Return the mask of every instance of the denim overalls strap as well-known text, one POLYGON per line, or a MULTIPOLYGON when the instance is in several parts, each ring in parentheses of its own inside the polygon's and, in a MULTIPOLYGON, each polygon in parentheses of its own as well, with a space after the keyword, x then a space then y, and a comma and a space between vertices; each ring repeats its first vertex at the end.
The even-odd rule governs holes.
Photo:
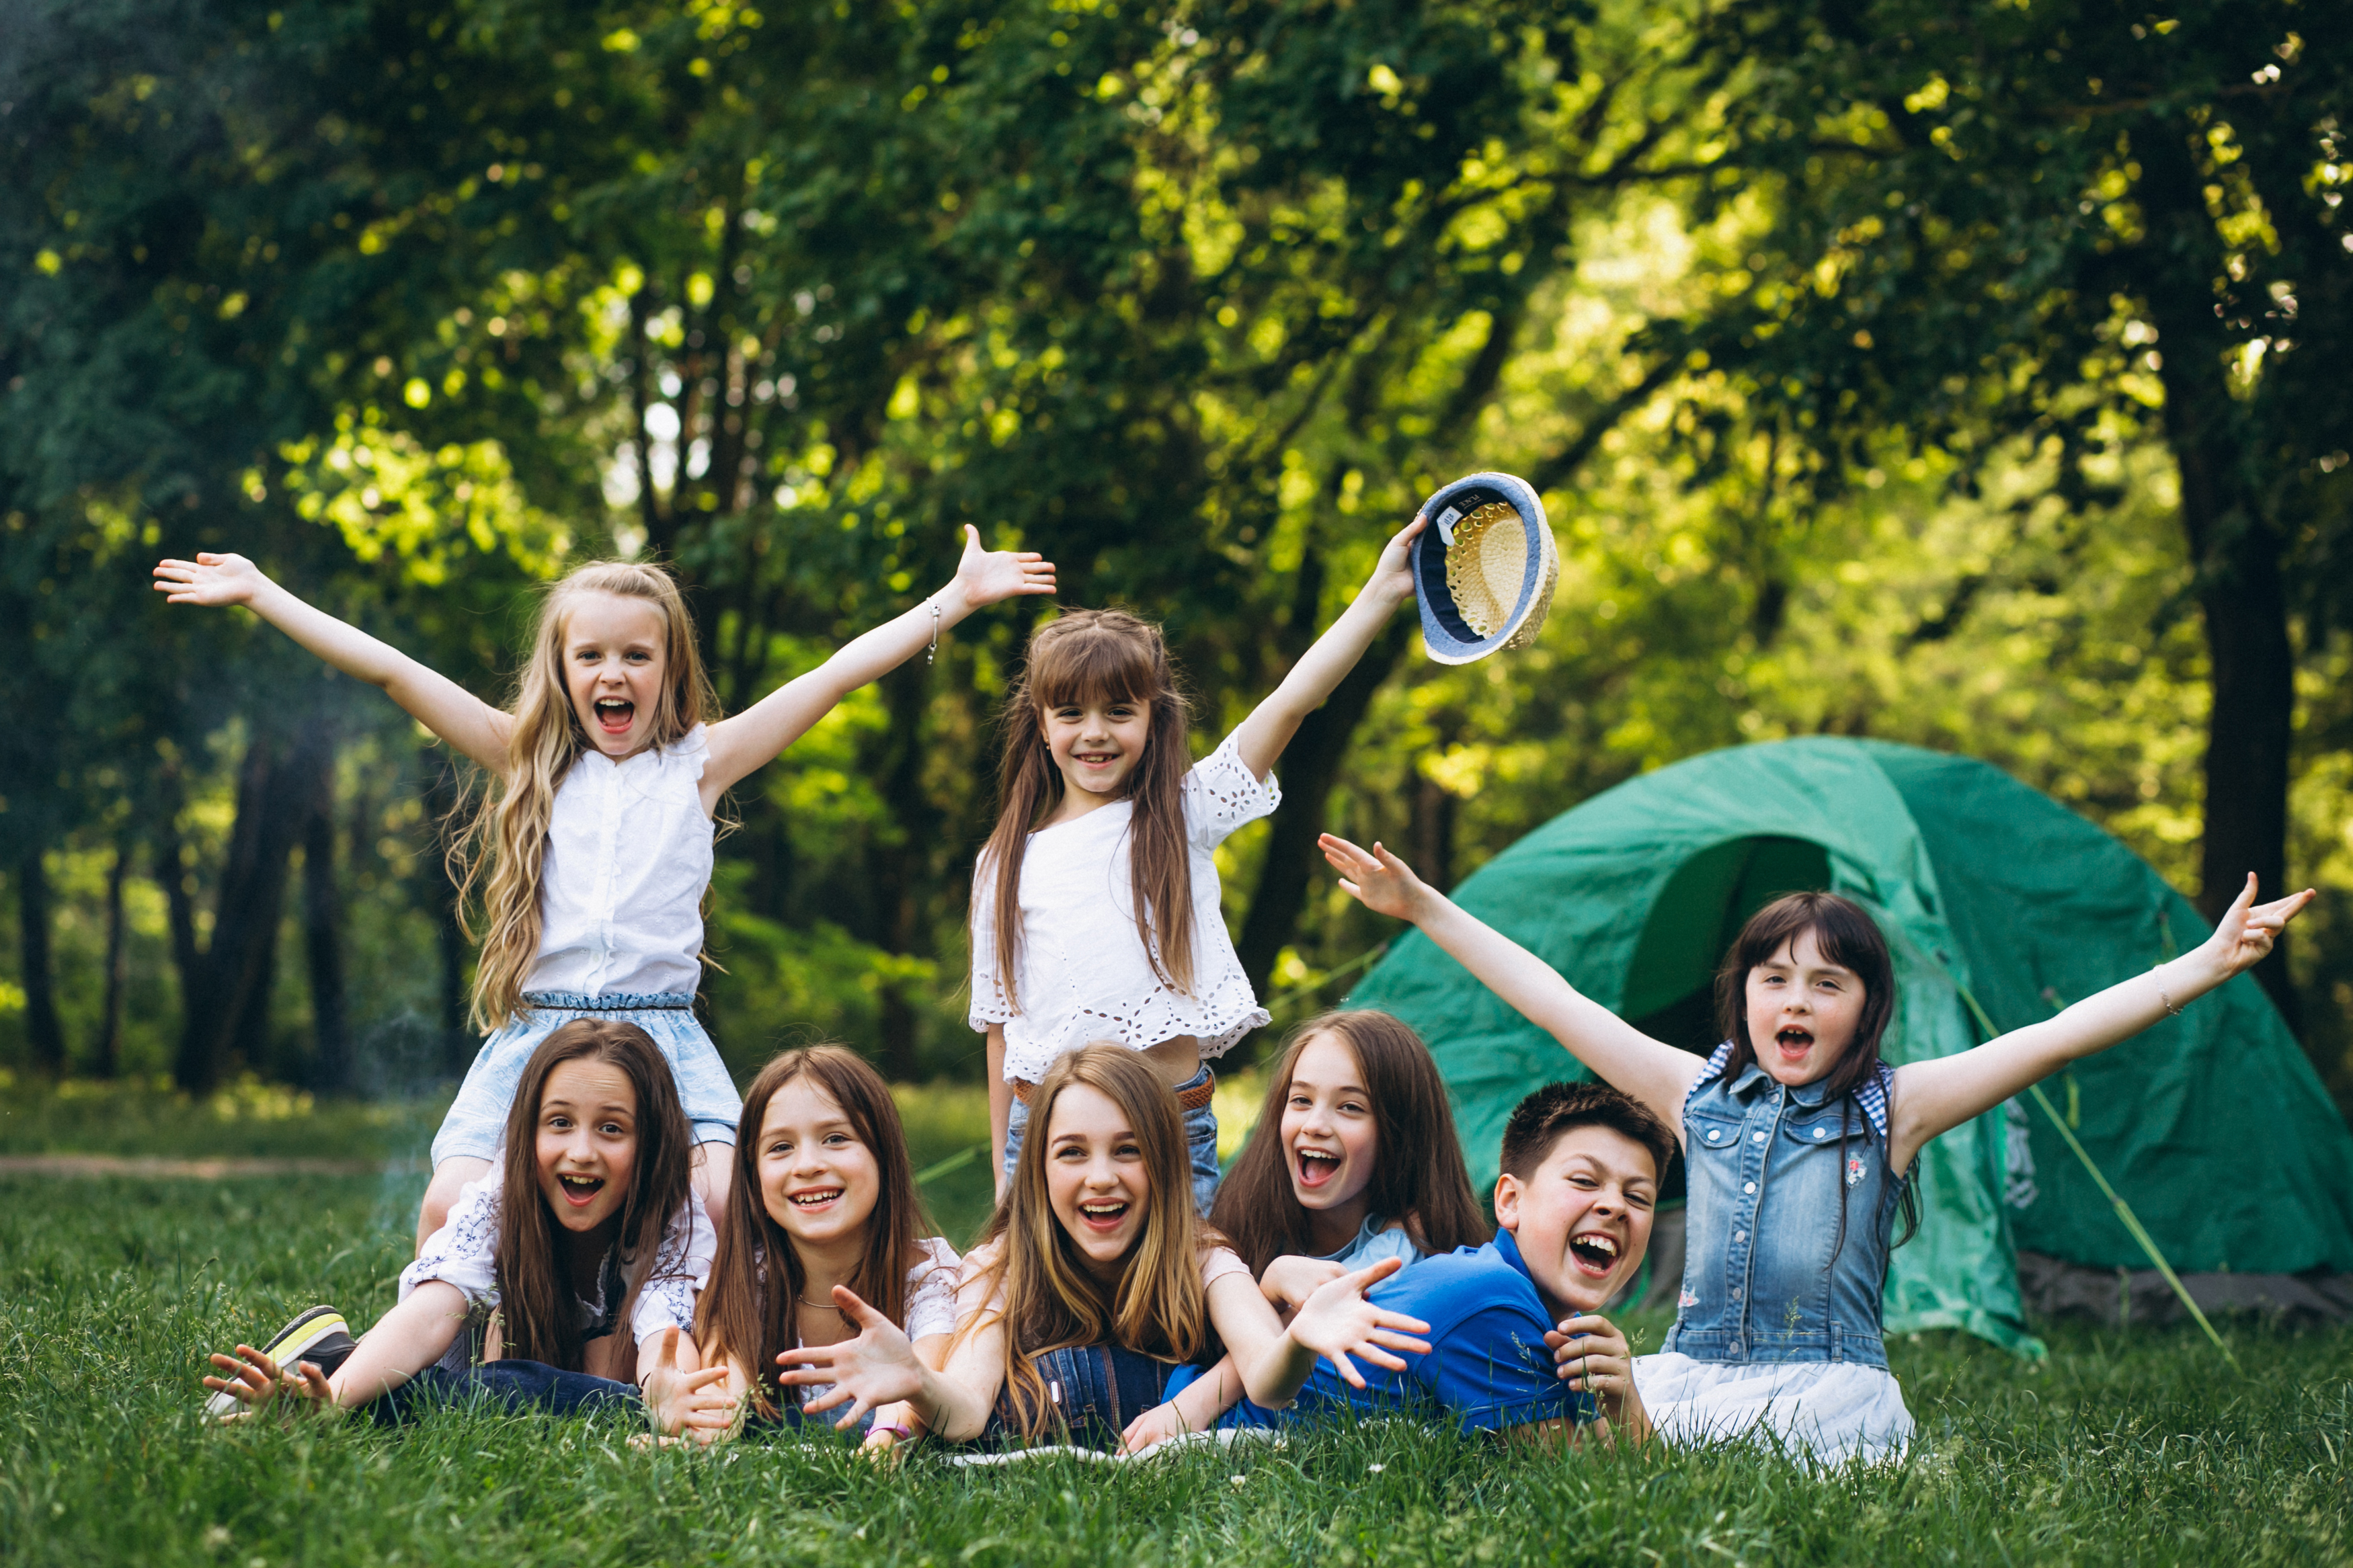
POLYGON ((1845 1363, 1885 1367, 1881 1306, 1894 1218, 1905 1185, 1887 1166, 1887 1112, 1893 1073, 1884 1064, 1853 1090, 1832 1100, 1821 1082, 1791 1088, 1779 1083, 1752 1062, 1728 1079, 1729 1043, 1719 1047, 1683 1103, 1688 1191, 1686 1261, 1676 1324, 1663 1348, 1706 1363, 1845 1363))

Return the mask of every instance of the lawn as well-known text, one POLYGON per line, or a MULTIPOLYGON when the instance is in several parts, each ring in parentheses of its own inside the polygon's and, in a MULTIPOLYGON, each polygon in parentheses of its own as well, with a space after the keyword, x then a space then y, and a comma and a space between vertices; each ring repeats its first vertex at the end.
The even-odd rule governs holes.
MULTIPOLYGON (((1057 1462, 994 1472, 955 1471, 922 1454, 883 1474, 826 1441, 749 1445, 714 1455, 634 1450, 626 1426, 448 1414, 397 1434, 350 1424, 211 1429, 198 1418, 200 1350, 265 1333, 294 1308, 326 1300, 364 1322, 390 1302, 419 1178, 401 1175, 220 1182, 0 1176, 0 1563, 182 1563, 253 1568, 288 1563, 610 1564, 681 1562, 1148 1564, 1384 1561, 1458 1563, 2343 1562, 2353 1560, 2353 1331, 2293 1333, 2233 1323, 2234 1374, 2192 1331, 2118 1333, 2046 1324, 2052 1355, 2032 1368, 1962 1337, 1928 1336, 1896 1346, 1896 1368, 1928 1442, 1899 1468, 1818 1477, 1762 1453, 1548 1456, 1388 1425, 1293 1439, 1279 1449, 1182 1457, 1125 1470, 1057 1462)), ((972 1128, 969 1102, 946 1093, 908 1108, 922 1165, 952 1154, 972 1128)), ((934 1184, 961 1230, 985 1202, 987 1173, 972 1161, 934 1184)), ((276 1147, 313 1153, 288 1127, 276 1147)))

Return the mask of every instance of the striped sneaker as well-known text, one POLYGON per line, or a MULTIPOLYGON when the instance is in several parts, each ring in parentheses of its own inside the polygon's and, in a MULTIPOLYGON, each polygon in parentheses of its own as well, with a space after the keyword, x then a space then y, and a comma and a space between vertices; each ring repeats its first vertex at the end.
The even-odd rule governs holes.
MULTIPOLYGON (((291 1373, 299 1363, 309 1362, 332 1377, 356 1347, 343 1314, 328 1305, 308 1308, 280 1330, 261 1349, 286 1373, 291 1373)), ((208 1416, 222 1417, 237 1413, 243 1405, 231 1392, 219 1392, 209 1397, 205 1410, 208 1416)))

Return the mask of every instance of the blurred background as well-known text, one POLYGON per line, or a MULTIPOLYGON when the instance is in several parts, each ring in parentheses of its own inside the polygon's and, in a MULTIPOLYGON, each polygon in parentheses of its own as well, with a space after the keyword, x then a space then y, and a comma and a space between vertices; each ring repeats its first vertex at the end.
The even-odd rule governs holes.
MULTIPOLYGON (((1512 3, 574 3, 557 0, 15 0, 0 61, 0 596, 10 706, 0 756, 0 1066, 10 1148, 46 1147, 83 1123, 121 1147, 194 1118, 245 1130, 346 1100, 353 1139, 463 1071, 470 963, 442 848, 482 785, 382 695, 330 674, 245 613, 168 609, 148 585, 156 557, 228 550, 498 702, 542 582, 602 554, 666 561, 689 586, 723 704, 739 709, 946 579, 964 525, 1058 563, 1063 605, 1127 606, 1164 622, 1191 684, 1205 752, 1334 617, 1428 489, 1482 467, 1522 473, 1546 495, 1565 565, 1540 643, 1458 669, 1425 660, 1408 611, 1282 759, 1284 807, 1220 851, 1229 925, 1279 1026, 1337 1000, 1390 931, 1337 893, 1312 847, 1321 828, 1388 842, 1443 887, 1556 813, 1634 773, 1709 749, 1798 734, 1871 735, 1983 757, 2105 826, 2210 910, 2247 872, 2323 896, 2262 976, 2342 1109, 2353 1106, 2353 447, 2348 16, 2274 0, 2141 12, 2111 4, 1512 3)), ((977 1083, 981 1039, 963 1025, 968 875, 993 810, 994 711, 1038 605, 988 612, 849 702, 735 795, 709 905, 708 1021, 740 1079, 782 1043, 842 1038, 903 1083, 977 1083)), ((932 1150, 972 1138, 969 1094, 938 1100, 932 1150)))

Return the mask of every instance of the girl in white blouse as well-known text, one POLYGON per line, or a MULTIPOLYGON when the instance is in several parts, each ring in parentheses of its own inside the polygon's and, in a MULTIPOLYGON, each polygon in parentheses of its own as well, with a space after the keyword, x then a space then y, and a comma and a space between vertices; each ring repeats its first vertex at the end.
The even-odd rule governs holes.
MULTIPOLYGON (((726 1371, 722 1388, 733 1407, 756 1421, 797 1424, 813 1403, 831 1412, 825 1384, 778 1388, 777 1363, 787 1351, 838 1343, 858 1334, 858 1324, 833 1300, 834 1287, 845 1287, 899 1328, 927 1364, 941 1365, 953 1327, 959 1258, 946 1241, 928 1230, 898 1110, 887 1086, 874 1068, 849 1049, 828 1045, 787 1051, 768 1063, 747 1091, 735 1154, 737 1166, 709 1284, 700 1299, 696 1326, 702 1363, 726 1371)), ((834 1424, 866 1427, 866 1446, 885 1448, 909 1435, 903 1411, 856 1405, 834 1424)))
POLYGON ((1271 766, 1307 714, 1327 700, 1413 588, 1407 549, 1425 523, 1419 516, 1387 543, 1366 584, 1277 687, 1204 762, 1191 763, 1187 709, 1158 627, 1120 611, 1072 611, 1036 632, 1002 716, 1001 815, 976 864, 971 905, 971 1026, 987 1034, 992 1131, 1001 1194, 1017 1163, 1032 1088, 1059 1058, 1092 1041, 1109 1041, 1143 1054, 1184 1110, 1196 1202, 1206 1214, 1218 1180, 1212 1074, 1202 1064, 1266 1021, 1223 923, 1214 849, 1233 832, 1280 805, 1271 766))
POLYGON ((484 928, 472 1008, 476 1026, 491 1031, 432 1144, 434 1173, 420 1212, 418 1243, 440 1227, 463 1185, 488 1173, 524 1060, 551 1030, 573 1016, 616 1016, 646 1029, 670 1062, 695 1137, 694 1184, 714 1217, 723 1209, 726 1159, 706 1159, 702 1144, 732 1144, 740 1105, 730 1076, 691 1010, 703 938, 701 903, 711 877, 714 809, 724 792, 807 731, 849 692, 894 668, 975 610, 1012 596, 1051 593, 1054 569, 1034 553, 986 552, 970 527, 962 561, 949 585, 733 718, 720 718, 684 600, 666 571, 626 562, 595 562, 566 575, 544 598, 512 709, 496 708, 390 647, 297 598, 234 553, 161 562, 153 575, 173 604, 244 605, 337 669, 381 688, 438 737, 496 777, 497 796, 465 835, 466 894, 480 893, 484 928))

